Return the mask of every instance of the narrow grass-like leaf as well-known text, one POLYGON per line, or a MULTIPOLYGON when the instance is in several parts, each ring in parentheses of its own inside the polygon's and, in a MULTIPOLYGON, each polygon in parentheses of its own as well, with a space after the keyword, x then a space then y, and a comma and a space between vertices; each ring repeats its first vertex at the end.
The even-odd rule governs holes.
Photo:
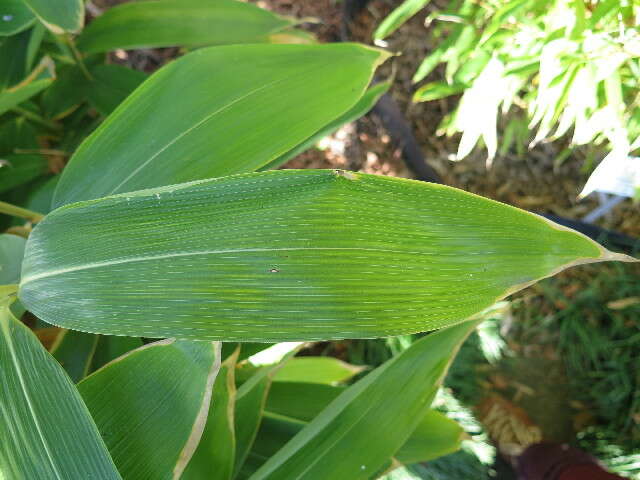
POLYGON ((191 46, 217 45, 267 42, 270 35, 292 25, 294 20, 284 18, 251 4, 233 0, 182 0, 178 2, 174 0, 150 0, 143 3, 135 2, 122 4, 109 9, 88 26, 78 40, 78 47, 88 53, 103 52, 119 48, 128 49, 147 47, 191 46))
POLYGON ((337 383, 344 382, 363 371, 365 367, 352 365, 332 357, 320 357, 304 356, 291 359, 277 371, 274 377, 274 382, 302 382, 332 384, 337 383))
POLYGON ((475 322, 467 322, 429 335, 416 342, 404 352, 385 363, 346 390, 251 476, 252 480, 267 479, 271 480, 301 478, 307 480, 333 478, 368 479, 374 477, 410 436, 427 412, 448 366, 459 346, 474 327, 475 322))
POLYGON ((82 0, 22 0, 47 27, 51 31, 56 34, 61 34, 65 32, 77 33, 81 30, 84 23, 84 5, 82 0))
POLYGON ((214 343, 167 340, 144 346, 108 364, 79 383, 78 388, 90 411, 121 474, 127 479, 165 479, 178 478, 195 449, 202 433, 209 408, 212 388, 219 365, 219 355, 214 343))
POLYGON ((77 203, 55 210, 36 226, 27 243, 19 295, 25 306, 46 322, 82 331, 137 336, 248 341, 273 341, 376 337, 436 329, 462 321, 513 292, 572 265, 607 260, 633 260, 607 251, 586 237, 533 214, 449 187, 403 179, 332 170, 278 170, 196 182, 77 203))
POLYGON ((385 38, 394 32, 421 9, 428 4, 430 0, 404 0, 404 2, 393 10, 380 24, 374 32, 374 40, 380 40, 385 38))
POLYGON ((35 17, 33 13, 22 0, 2 0, 0 3, 0 36, 8 36, 16 34, 29 27, 35 21, 35 17))
POLYGON ((214 385, 213 394, 205 428, 202 437, 194 454, 187 466, 181 478, 185 480, 199 480, 205 478, 209 480, 231 480, 234 468, 236 444, 234 419, 235 415, 236 390, 234 373, 240 348, 236 348, 235 352, 225 359, 222 364, 214 385))
POLYGON ((42 346, 34 334, 10 313, 6 296, 0 306, 0 406, 0 477, 7 479, 120 479, 119 475, 91 418, 77 391, 61 367, 42 346))
POLYGON ((234 45, 201 49, 186 55, 159 70, 130 95, 78 149, 63 172, 54 200, 55 206, 112 194, 256 170, 292 149, 353 106, 363 94, 377 64, 388 56, 385 52, 354 44, 327 45, 234 45))

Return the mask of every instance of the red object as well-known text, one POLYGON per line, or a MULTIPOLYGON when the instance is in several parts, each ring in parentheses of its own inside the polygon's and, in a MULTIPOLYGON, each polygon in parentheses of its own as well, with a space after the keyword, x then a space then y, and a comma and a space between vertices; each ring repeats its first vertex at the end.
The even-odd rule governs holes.
POLYGON ((595 458, 576 448, 565 445, 546 443, 538 443, 527 448, 517 459, 517 470, 519 480, 618 480, 624 478, 608 472, 601 467, 595 458))

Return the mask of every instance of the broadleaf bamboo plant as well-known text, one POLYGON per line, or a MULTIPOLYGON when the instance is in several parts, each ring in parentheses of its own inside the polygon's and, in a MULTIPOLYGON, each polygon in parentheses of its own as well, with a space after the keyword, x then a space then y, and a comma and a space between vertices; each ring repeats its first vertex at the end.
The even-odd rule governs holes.
POLYGON ((6 72, 0 98, 0 154, 6 157, 0 174, 1 212, 14 218, 0 237, 0 479, 172 478, 261 479, 377 478, 400 465, 425 461, 456 450, 464 437, 458 424, 429 408, 451 360, 485 308, 531 283, 579 263, 634 259, 607 251, 584 236, 529 213, 452 188, 340 170, 273 170, 332 130, 366 112, 388 87, 385 82, 367 89, 376 67, 389 56, 383 51, 356 44, 319 45, 295 29, 295 22, 234 0, 153 0, 110 8, 79 35, 85 14, 80 0, 59 1, 15 0, 0 5, 12 12, 0 46, 24 46, 21 69, 6 72), (294 356, 308 341, 373 337, 433 331, 370 373, 332 358, 294 356), (102 51, 170 45, 189 47, 189 52, 149 76, 106 61, 102 51), (64 157, 71 156, 61 174, 42 176, 64 157), (36 61, 48 67, 30 72, 36 61))

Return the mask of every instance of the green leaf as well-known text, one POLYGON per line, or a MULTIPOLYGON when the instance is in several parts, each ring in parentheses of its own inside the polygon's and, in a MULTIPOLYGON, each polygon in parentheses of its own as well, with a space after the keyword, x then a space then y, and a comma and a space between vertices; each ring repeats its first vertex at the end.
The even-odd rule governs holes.
POLYGON ((327 45, 236 45, 201 49, 184 56, 159 70, 130 95, 78 149, 63 172, 54 200, 56 206, 72 202, 151 187, 256 170, 295 147, 353 106, 363 94, 377 64, 387 56, 385 52, 354 44, 327 45))
POLYGON ((146 79, 147 75, 142 72, 118 65, 97 65, 90 70, 93 77, 93 82, 87 93, 88 100, 96 110, 105 116, 109 115, 112 111, 146 79))
POLYGON ((3 40, 0 49, 0 91, 7 87, 13 86, 23 80, 28 73, 27 60, 28 47, 34 28, 12 36, 3 40))
POLYGON ((0 193, 24 184, 39 177, 48 171, 48 164, 47 160, 44 156, 37 154, 13 154, 0 157, 0 193))
POLYGON ((93 372, 110 362, 127 353, 143 346, 143 342, 140 338, 119 336, 99 335, 98 342, 92 360, 89 372, 93 372))
MULTIPOLYGON (((444 455, 457 451, 460 447, 464 432, 458 424, 437 411, 429 410, 420 422, 412 434, 395 455, 393 461, 388 462, 389 467, 404 463, 413 463, 429 461, 444 455)), ((248 478, 305 427, 306 423, 295 418, 279 416, 266 411, 250 453, 240 473, 237 478, 241 479, 248 478)), ((343 390, 330 387, 326 387, 330 390, 336 390, 334 398, 343 390)), ((279 384, 273 383, 272 390, 279 384)))
POLYGON ((468 87, 463 84, 455 84, 451 85, 444 82, 431 82, 420 87, 414 94, 413 98, 414 102, 431 101, 443 98, 460 93, 468 87))
POLYGON ((234 373, 239 351, 237 347, 235 351, 222 364, 214 385, 212 398, 203 435, 193 456, 189 462, 181 478, 185 480, 199 480, 205 478, 209 480, 230 480, 234 469, 236 444, 235 437, 234 415, 236 396, 235 377, 234 373))
POLYGON ((460 446, 465 434, 463 429, 455 421, 450 419, 440 412, 430 409, 420 422, 409 438, 395 454, 394 457, 398 462, 405 464, 409 464, 429 461, 459 450, 460 446))
POLYGON ((0 36, 8 36, 16 34, 29 27, 35 20, 35 16, 22 0, 0 0, 0 36))
POLYGON ((234 466, 234 476, 239 472, 249 453, 259 429, 263 414, 266 399, 272 382, 273 374, 276 372, 279 365, 263 367, 239 387, 236 397, 234 425, 236 442, 236 446, 234 466))
POLYGON ((281 17, 251 4, 230 0, 182 0, 178 3, 174 0, 150 0, 143 3, 135 2, 127 3, 108 9, 105 13, 89 24, 78 40, 78 48, 87 53, 103 52, 119 48, 126 49, 149 47, 221 45, 228 44, 255 43, 268 42, 270 35, 294 24, 294 20, 281 17))
POLYGON ((325 384, 297 382, 274 382, 271 387, 265 408, 266 412, 280 416, 285 416, 303 422, 309 422, 316 416, 330 403, 347 388, 343 386, 334 386, 325 384))
POLYGON ((23 0, 48 29, 56 34, 61 34, 65 32, 76 33, 82 29, 84 22, 84 6, 82 0, 23 0))
POLYGON ((202 433, 210 403, 212 387, 219 367, 219 348, 213 343, 181 341, 168 339, 144 346, 121 357, 86 378, 78 384, 78 388, 104 439, 116 465, 124 478, 131 479, 143 478, 148 479, 178 478, 191 457, 202 433))
POLYGON ((61 330, 55 342, 51 348, 50 352, 58 361, 65 370, 73 382, 76 383, 86 377, 89 371, 98 342, 99 335, 92 334, 71 330, 61 330))
POLYGON ((51 84, 54 76, 53 69, 53 64, 50 59, 45 57, 38 67, 24 80, 20 83, 7 90, 0 91, 0 115, 35 95, 51 84))
POLYGON ((0 445, 0 474, 7 479, 120 479, 119 475, 95 426, 77 391, 61 367, 46 351, 33 333, 10 313, 6 297, 0 307, 0 396, 0 445))
POLYGON ((331 357, 318 357, 306 356, 304 357, 297 357, 290 360, 275 374, 274 381, 279 382, 302 382, 331 384, 344 382, 363 371, 365 367, 351 365, 335 358, 331 357))
POLYGON ((462 341, 475 326, 475 322, 467 322, 429 335, 416 342, 405 351, 379 367, 346 390, 270 459, 252 476, 252 480, 304 478, 309 480, 331 478, 368 479, 379 473, 381 469, 404 443, 426 414, 449 364, 462 341))
POLYGON ((311 340, 386 336, 436 329, 459 322, 526 286, 576 264, 610 260, 632 261, 631 257, 610 253, 586 237, 533 214, 453 188, 416 181, 333 170, 282 170, 227 177, 124 194, 70 205, 54 211, 35 227, 27 243, 19 295, 25 306, 45 322, 89 332, 136 336, 249 341, 311 340))
POLYGON ((391 82, 381 82, 369 88, 353 107, 339 117, 323 127, 317 132, 300 144, 281 156, 259 169, 261 171, 277 168, 299 154, 314 146, 323 138, 330 135, 344 125, 356 120, 371 110, 376 104, 381 96, 389 90, 391 82))
POLYGON ((381 23, 374 32, 373 38, 376 40, 382 40, 394 32, 410 18, 430 2, 430 0, 405 0, 402 4, 393 10, 381 23))
POLYGON ((25 238, 10 234, 0 234, 0 285, 16 284, 19 283, 21 266, 24 255, 24 251, 26 242, 25 238))
POLYGON ((40 102, 44 113, 47 117, 56 119, 64 117, 74 110, 81 103, 85 100, 87 93, 90 88, 89 81, 79 67, 72 65, 67 65, 57 70, 56 78, 52 85, 43 92, 40 102))

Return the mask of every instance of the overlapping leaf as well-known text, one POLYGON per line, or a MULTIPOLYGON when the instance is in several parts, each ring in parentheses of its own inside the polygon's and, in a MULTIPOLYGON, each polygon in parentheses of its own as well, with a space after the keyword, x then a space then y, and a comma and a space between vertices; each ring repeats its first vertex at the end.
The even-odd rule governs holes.
POLYGON ((439 384, 458 347, 475 325, 473 321, 436 332, 416 342, 408 349, 384 364, 347 389, 251 476, 252 480, 267 479, 271 480, 296 478, 315 479, 335 478, 366 479, 374 477, 381 472, 389 460, 405 442, 428 411, 439 384))
POLYGON ((161 479, 179 477, 192 455, 203 431, 210 402, 212 388, 219 365, 219 352, 212 343, 167 340, 145 346, 123 356, 100 369, 78 384, 78 388, 90 411, 120 472, 126 479, 147 478, 161 479))
POLYGON ((65 169, 53 200, 56 206, 111 194, 217 176, 254 171, 286 153, 352 107, 362 96, 377 64, 388 56, 385 52, 354 44, 327 45, 235 45, 200 49, 185 56, 156 72, 119 106, 96 131, 83 142, 65 169))

